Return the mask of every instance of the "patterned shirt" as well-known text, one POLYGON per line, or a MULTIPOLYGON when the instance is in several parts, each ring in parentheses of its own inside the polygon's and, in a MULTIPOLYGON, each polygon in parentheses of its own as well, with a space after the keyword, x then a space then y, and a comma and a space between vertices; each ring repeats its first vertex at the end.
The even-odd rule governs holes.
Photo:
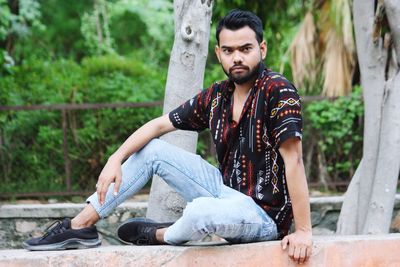
POLYGON ((238 122, 232 121, 234 84, 228 80, 215 83, 169 113, 169 117, 174 127, 179 129, 199 131, 209 128, 216 148, 220 171, 222 175, 224 184, 241 192, 253 198, 277 224, 280 238, 288 233, 293 218, 291 201, 289 197, 285 174, 285 168, 283 160, 278 150, 279 146, 286 140, 293 137, 302 138, 302 123, 300 99, 296 89, 288 80, 281 75, 268 69, 262 65, 254 85, 250 90, 238 122))

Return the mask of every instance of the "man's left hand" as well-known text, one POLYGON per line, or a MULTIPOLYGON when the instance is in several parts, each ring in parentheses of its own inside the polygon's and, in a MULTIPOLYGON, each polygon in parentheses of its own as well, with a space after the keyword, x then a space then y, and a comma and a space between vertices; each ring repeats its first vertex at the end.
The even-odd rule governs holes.
POLYGON ((312 250, 312 235, 311 231, 304 231, 298 230, 293 233, 285 236, 281 242, 282 248, 284 251, 288 246, 288 254, 291 259, 300 264, 306 262, 309 258, 311 254, 312 250))

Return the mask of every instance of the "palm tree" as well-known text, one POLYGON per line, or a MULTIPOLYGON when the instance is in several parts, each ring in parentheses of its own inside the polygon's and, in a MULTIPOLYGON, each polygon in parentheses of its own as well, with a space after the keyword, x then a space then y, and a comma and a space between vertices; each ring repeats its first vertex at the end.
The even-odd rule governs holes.
POLYGON ((355 50, 351 12, 350 5, 350 0, 314 0, 310 9, 307 13, 290 47, 291 59, 291 65, 293 74, 293 78, 297 86, 311 93, 320 92, 325 96, 334 97, 348 94, 351 90, 352 86, 352 79, 355 68, 355 50))

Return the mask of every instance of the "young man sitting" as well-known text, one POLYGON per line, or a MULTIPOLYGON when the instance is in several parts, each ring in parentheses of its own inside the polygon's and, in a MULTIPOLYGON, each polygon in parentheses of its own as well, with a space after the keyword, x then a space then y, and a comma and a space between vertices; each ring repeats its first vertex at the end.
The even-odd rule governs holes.
POLYGON ((154 174, 158 175, 186 199, 188 203, 181 218, 172 224, 159 223, 146 219, 130 219, 119 227, 118 236, 122 241, 138 245, 179 244, 189 241, 202 239, 206 234, 216 234, 231 243, 243 243, 282 239, 282 249, 289 248, 289 256, 301 264, 311 255, 312 237, 308 190, 302 158, 302 123, 300 99, 294 86, 283 76, 266 68, 263 63, 267 53, 266 43, 263 39, 262 21, 255 15, 247 11, 233 10, 220 21, 217 27, 216 37, 218 42, 215 53, 229 79, 215 83, 169 113, 147 123, 131 135, 108 160, 99 177, 96 192, 87 199, 88 205, 72 220, 66 219, 52 228, 42 237, 24 241, 23 246, 30 250, 50 250, 72 248, 94 247, 100 244, 94 223, 109 214, 121 203, 139 191, 154 174), (200 157, 156 138, 177 129, 198 131, 210 129, 216 148, 220 168, 214 167, 200 157), (289 235, 289 229, 294 216, 295 231, 289 235))

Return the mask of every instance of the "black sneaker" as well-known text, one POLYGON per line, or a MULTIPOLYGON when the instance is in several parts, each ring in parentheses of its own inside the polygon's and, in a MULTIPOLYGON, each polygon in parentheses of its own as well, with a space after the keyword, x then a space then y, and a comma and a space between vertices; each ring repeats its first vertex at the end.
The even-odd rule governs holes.
POLYGON ((142 218, 131 218, 126 221, 118 227, 117 231, 117 235, 120 240, 125 243, 137 245, 159 245, 164 244, 159 242, 156 238, 156 230, 162 228, 168 227, 174 223, 158 223, 150 219, 142 218))
POLYGON ((71 229, 71 222, 69 218, 66 218, 62 221, 56 221, 46 229, 45 234, 41 237, 33 238, 26 241, 22 244, 24 249, 37 251, 56 250, 90 248, 97 247, 102 243, 98 236, 97 230, 95 226, 79 229, 71 229))

